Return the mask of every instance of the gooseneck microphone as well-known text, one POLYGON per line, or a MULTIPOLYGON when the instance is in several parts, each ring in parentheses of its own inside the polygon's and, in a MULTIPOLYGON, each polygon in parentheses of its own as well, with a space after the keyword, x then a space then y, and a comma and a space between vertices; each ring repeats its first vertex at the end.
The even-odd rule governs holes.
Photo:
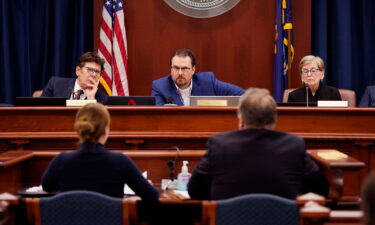
POLYGON ((168 160, 167 163, 167 165, 169 169, 169 176, 171 181, 175 180, 174 179, 174 174, 175 164, 173 160, 168 160))
POLYGON ((167 165, 169 169, 169 173, 170 181, 168 183, 165 187, 165 189, 168 189, 169 185, 175 180, 175 167, 179 154, 179 148, 177 146, 174 146, 170 148, 176 149, 176 154, 174 159, 173 160, 169 160, 167 161, 167 165))
POLYGON ((174 171, 175 167, 179 154, 179 148, 177 146, 174 146, 170 148, 176 149, 176 154, 174 159, 173 160, 169 160, 167 163, 168 167, 170 171, 170 178, 173 182, 174 178, 174 171))
POLYGON ((309 92, 309 86, 307 82, 304 82, 304 85, 306 89, 306 107, 308 107, 309 99, 308 100, 309 92))
POLYGON ((176 106, 178 105, 174 104, 174 100, 172 96, 168 96, 167 99, 167 103, 163 105, 166 106, 176 106))
POLYGON ((173 104, 173 97, 171 96, 170 95, 167 99, 167 104, 173 104))

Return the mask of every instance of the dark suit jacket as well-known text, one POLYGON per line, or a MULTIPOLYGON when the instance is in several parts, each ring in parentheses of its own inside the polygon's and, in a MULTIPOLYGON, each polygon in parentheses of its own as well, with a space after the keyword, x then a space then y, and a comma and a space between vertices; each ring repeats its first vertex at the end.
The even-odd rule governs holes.
POLYGON ((311 179, 322 179, 319 172, 319 168, 306 152, 305 144, 303 139, 293 135, 278 131, 263 129, 246 129, 227 132, 218 134, 209 138, 207 145, 208 149, 201 161, 194 171, 188 185, 188 192, 192 198, 201 199, 211 199, 216 200, 229 198, 250 193, 268 193, 292 199, 295 199, 296 195, 305 191, 303 184, 311 184, 311 179))
POLYGON ((365 92, 362 97, 358 106, 361 107, 375 107, 375 86, 367 86, 365 92))
POLYGON ((155 201, 158 199, 158 191, 150 185, 148 181, 143 176, 131 159, 125 155, 120 153, 114 153, 107 150, 104 146, 100 144, 84 143, 79 150, 72 152, 61 153, 52 160, 48 168, 44 173, 42 177, 42 185, 44 190, 49 191, 59 191, 86 190, 98 192, 115 197, 123 197, 124 193, 124 183, 128 184, 131 189, 139 196, 143 199, 155 201))
MULTIPOLYGON (((47 85, 43 90, 41 97, 57 97, 70 98, 71 94, 74 89, 74 87, 76 79, 74 78, 73 78, 52 77, 51 78, 47 85)), ((103 92, 99 90, 98 90, 95 96, 96 100, 104 105, 107 104, 107 95, 103 92)))
MULTIPOLYGON (((313 97, 312 93, 310 89, 308 89, 309 93, 308 94, 309 102, 316 102, 320 100, 335 100, 339 101, 341 100, 341 96, 339 91, 337 88, 325 85, 323 83, 319 83, 321 84, 313 97)), ((288 102, 306 102, 306 89, 307 88, 303 87, 290 92, 288 98, 288 102)))
MULTIPOLYGON (((193 82, 192 92, 191 95, 194 96, 239 96, 245 93, 243 89, 235 85, 220 81, 216 78, 214 73, 210 72, 199 72, 194 74, 192 78, 193 82)), ((156 96, 156 105, 163 105, 167 103, 168 97, 173 97, 173 103, 179 105, 183 105, 183 102, 181 101, 181 97, 178 93, 175 85, 170 75, 152 81, 152 96, 156 96)))

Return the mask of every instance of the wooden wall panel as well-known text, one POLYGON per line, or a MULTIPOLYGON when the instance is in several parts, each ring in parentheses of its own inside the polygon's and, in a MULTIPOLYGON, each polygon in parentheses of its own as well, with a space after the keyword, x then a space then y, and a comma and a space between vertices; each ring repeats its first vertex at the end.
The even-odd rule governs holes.
MULTIPOLYGON (((130 95, 149 95, 151 91, 151 81, 169 73, 169 58, 174 51, 180 48, 188 48, 194 51, 197 57, 197 71, 213 71, 221 80, 235 84, 245 88, 252 86, 267 88, 273 90, 273 67, 275 8, 275 0, 243 0, 229 12, 216 17, 205 19, 190 18, 175 11, 161 0, 127 0, 125 6, 125 22, 128 42, 130 91, 130 95)), ((296 56, 292 67, 293 75, 293 86, 298 87, 300 83, 297 68, 298 62, 302 56, 310 52, 310 8, 311 0, 293 0, 294 33, 296 56)), ((102 6, 102 1, 94 1, 94 31, 95 49, 97 48, 102 6)))

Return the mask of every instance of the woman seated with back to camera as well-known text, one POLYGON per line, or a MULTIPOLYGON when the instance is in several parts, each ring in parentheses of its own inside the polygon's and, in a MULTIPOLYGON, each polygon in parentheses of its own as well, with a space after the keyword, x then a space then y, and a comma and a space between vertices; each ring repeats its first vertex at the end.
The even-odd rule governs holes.
POLYGON ((157 201, 159 196, 158 192, 143 176, 132 160, 124 154, 111 152, 105 148, 104 144, 106 143, 109 134, 110 126, 110 116, 106 107, 98 103, 90 103, 81 108, 76 115, 74 126, 75 131, 78 132, 80 147, 77 151, 61 153, 52 160, 48 168, 44 173, 42 177, 42 186, 44 190, 49 192, 56 191, 86 190, 93 191, 108 195, 114 197, 123 197, 124 193, 124 184, 126 183, 138 196, 147 201, 157 201))
POLYGON ((316 102, 320 100, 341 100, 341 96, 337 88, 325 85, 322 83, 325 73, 324 63, 322 59, 317 56, 309 55, 302 58, 299 64, 299 70, 301 77, 302 82, 305 86, 290 92, 288 98, 288 102, 306 102, 306 90, 308 90, 308 102, 316 102))

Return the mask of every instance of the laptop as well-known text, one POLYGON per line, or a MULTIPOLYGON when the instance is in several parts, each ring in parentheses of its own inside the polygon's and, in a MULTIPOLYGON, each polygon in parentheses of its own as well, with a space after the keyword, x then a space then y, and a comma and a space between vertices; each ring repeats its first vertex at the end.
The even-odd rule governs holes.
POLYGON ((190 106, 237 106, 239 101, 240 96, 190 96, 190 106))
POLYGON ((56 97, 16 97, 15 100, 15 106, 66 106, 66 98, 56 97))
POLYGON ((136 106, 154 106, 156 101, 154 96, 108 96, 107 106, 108 105, 117 105, 136 106))
MULTIPOLYGON (((282 107, 307 107, 306 102, 279 102, 278 101, 277 106, 282 107)), ((316 107, 317 105, 317 103, 315 102, 309 102, 308 106, 311 107, 316 107)))

